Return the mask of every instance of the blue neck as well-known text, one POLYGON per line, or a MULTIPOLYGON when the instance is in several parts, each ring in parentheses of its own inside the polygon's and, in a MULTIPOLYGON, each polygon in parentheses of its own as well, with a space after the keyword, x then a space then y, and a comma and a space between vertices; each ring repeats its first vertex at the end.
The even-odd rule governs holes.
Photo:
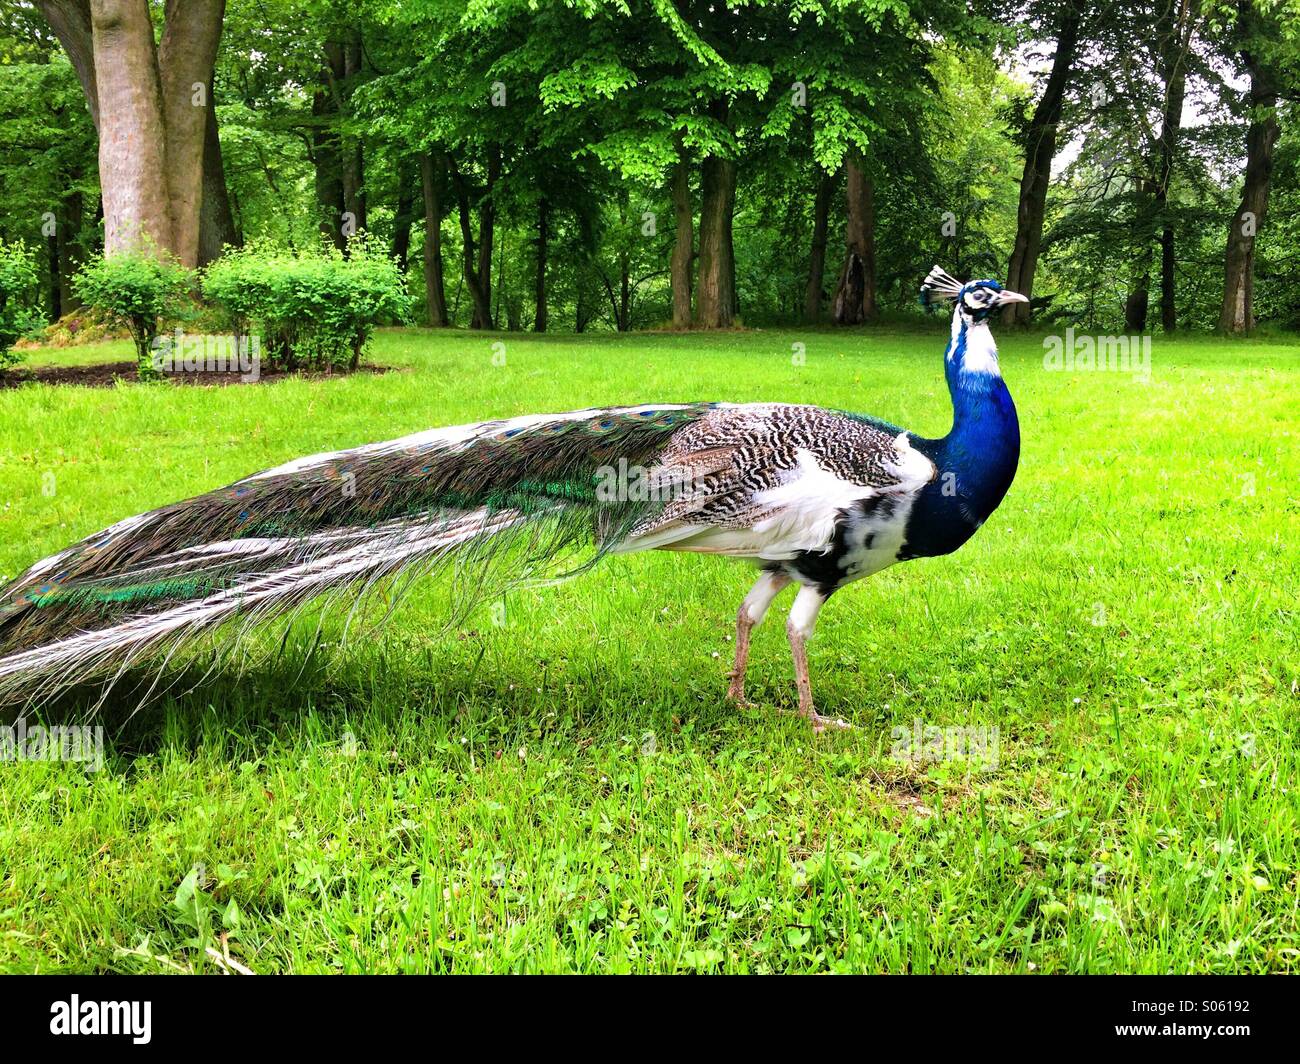
POLYGON ((1002 490, 990 499, 984 518, 991 514, 1010 486, 1021 452, 1021 426, 997 360, 997 348, 986 323, 970 323, 961 315, 954 315, 953 338, 945 355, 944 370, 953 404, 953 429, 943 438, 945 455, 960 481, 962 471, 971 478, 971 489, 991 489, 1000 484, 1002 490))
POLYGON ((996 352, 987 324, 971 322, 961 313, 954 315, 953 334, 946 356, 945 369, 954 411, 953 427, 943 439, 914 441, 936 464, 939 476, 924 489, 915 506, 909 524, 906 547, 908 556, 940 554, 954 550, 968 539, 1000 504, 1014 477, 1019 460, 1020 438, 1016 409, 998 367, 996 352))

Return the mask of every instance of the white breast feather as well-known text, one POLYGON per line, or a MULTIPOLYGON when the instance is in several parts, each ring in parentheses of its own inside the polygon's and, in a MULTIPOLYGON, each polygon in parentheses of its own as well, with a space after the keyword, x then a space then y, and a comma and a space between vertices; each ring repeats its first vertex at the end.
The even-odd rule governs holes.
POLYGON ((797 465, 781 485, 755 494, 754 504, 764 509, 773 508, 771 516, 757 522, 753 528, 758 542, 765 545, 760 557, 771 559, 786 558, 799 551, 828 549, 834 533, 835 523, 841 510, 877 493, 877 489, 845 481, 822 467, 811 452, 801 449, 796 456, 797 465))
POLYGON ((911 446, 907 432, 903 432, 893 441, 897 458, 894 463, 887 463, 886 468, 901 481, 898 486, 889 490, 893 492, 911 493, 917 491, 937 475, 937 470, 934 464, 928 457, 911 446))

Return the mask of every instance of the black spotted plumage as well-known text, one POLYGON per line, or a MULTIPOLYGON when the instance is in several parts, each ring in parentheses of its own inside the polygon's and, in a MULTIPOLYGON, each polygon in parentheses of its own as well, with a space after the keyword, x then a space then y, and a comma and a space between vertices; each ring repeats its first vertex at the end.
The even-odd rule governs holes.
POLYGON ((719 455, 726 453, 725 465, 695 479, 696 490, 680 498, 638 532, 652 531, 656 527, 689 516, 692 520, 719 527, 743 527, 763 518, 763 507, 755 503, 754 496, 779 485, 797 467, 800 451, 813 455, 824 469, 843 480, 867 487, 886 488, 897 485, 901 479, 888 467, 896 454, 896 440, 902 430, 871 419, 805 405, 781 404, 720 406, 674 435, 656 461, 662 467, 689 472, 705 463, 717 468, 719 455))

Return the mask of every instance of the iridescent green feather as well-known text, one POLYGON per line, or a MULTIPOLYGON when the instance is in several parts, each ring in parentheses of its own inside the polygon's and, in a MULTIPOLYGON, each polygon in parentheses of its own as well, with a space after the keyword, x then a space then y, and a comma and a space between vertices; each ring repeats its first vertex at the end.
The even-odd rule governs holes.
MULTIPOLYGON (((584 542, 595 546, 578 566, 588 565, 624 539, 662 505, 654 500, 605 502, 598 499, 597 480, 605 468, 648 467, 677 430, 708 413, 712 403, 673 408, 591 411, 591 417, 564 416, 496 430, 486 424, 470 439, 431 440, 419 446, 346 452, 286 473, 261 475, 155 511, 90 537, 0 591, 0 698, 23 694, 23 684, 6 680, 5 665, 61 640, 89 639, 99 632, 107 643, 116 625, 132 633, 185 604, 237 603, 246 589, 254 589, 252 612, 259 617, 301 605, 307 598, 354 584, 366 588, 407 566, 403 553, 411 543, 412 565, 441 565, 443 538, 479 575, 467 582, 474 594, 488 587, 487 571, 559 563, 584 542), (484 527, 481 535, 461 527, 469 514, 484 527), (339 579, 332 583, 328 565, 340 558, 339 579), (369 544, 375 544, 375 564, 367 566, 369 544), (276 598, 278 578, 284 581, 283 603, 276 598)), ((96 645, 95 663, 106 654, 96 645)))

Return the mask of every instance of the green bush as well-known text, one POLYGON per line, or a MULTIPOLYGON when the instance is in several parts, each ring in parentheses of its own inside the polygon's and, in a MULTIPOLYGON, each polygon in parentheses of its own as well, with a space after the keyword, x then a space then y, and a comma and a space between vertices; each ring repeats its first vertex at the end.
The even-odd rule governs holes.
POLYGON ((119 321, 129 330, 136 347, 138 370, 141 379, 152 379, 158 375, 153 359, 153 345, 158 333, 159 318, 164 314, 178 309, 195 284, 195 274, 169 259, 138 252, 122 252, 88 263, 73 279, 74 289, 83 302, 98 309, 119 321))
POLYGON ((21 358, 10 351, 16 340, 43 323, 36 302, 39 297, 39 279, 35 264, 35 252, 23 242, 5 242, 0 239, 0 368, 17 362, 21 358))
POLYGON ((270 368, 331 370, 338 368, 355 369, 375 327, 380 323, 406 321, 409 317, 409 299, 398 266, 375 245, 360 237, 351 240, 346 258, 334 247, 297 253, 255 244, 228 253, 205 270, 203 296, 223 309, 232 328, 241 335, 259 334, 263 356, 270 368))

